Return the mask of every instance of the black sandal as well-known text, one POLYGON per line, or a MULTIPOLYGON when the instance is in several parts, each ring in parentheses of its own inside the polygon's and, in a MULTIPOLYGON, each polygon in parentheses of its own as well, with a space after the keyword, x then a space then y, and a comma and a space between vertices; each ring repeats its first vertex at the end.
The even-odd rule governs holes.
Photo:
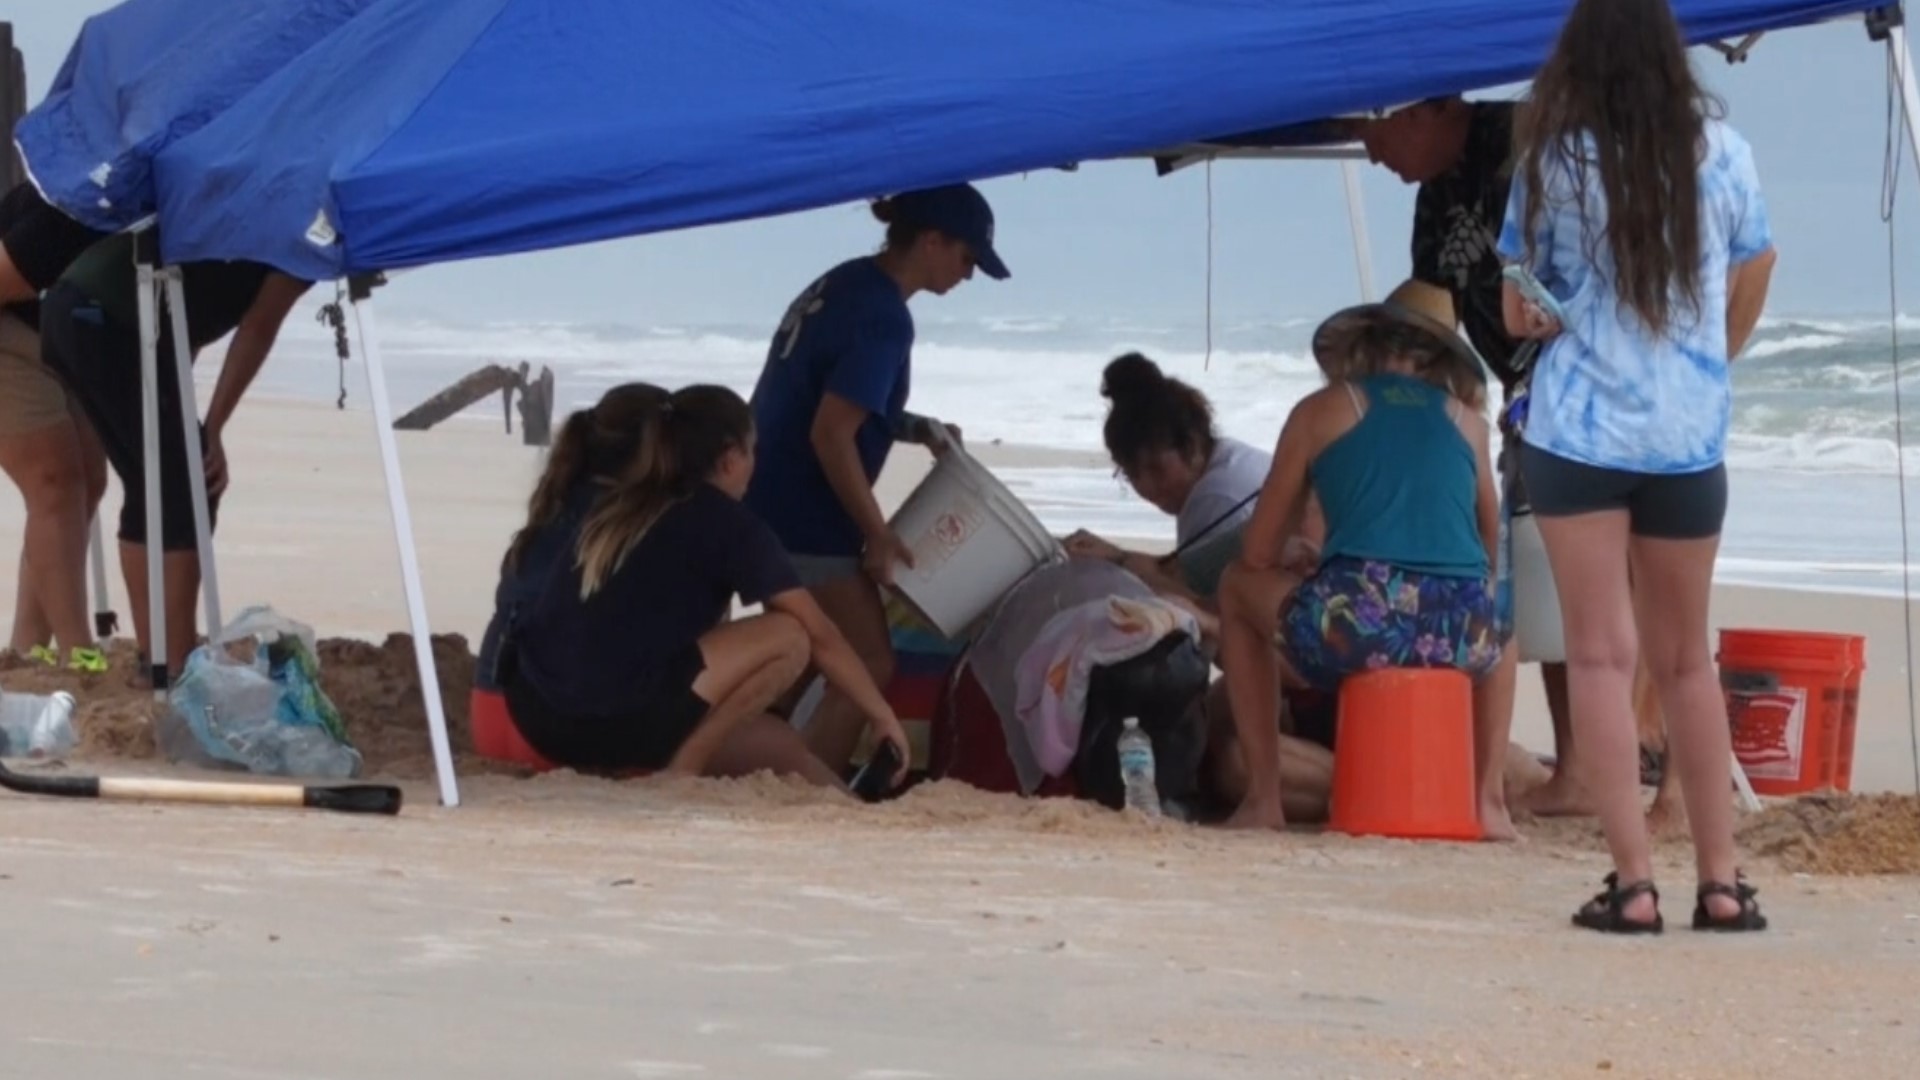
POLYGON ((1735 885, 1730 885, 1720 882, 1707 882, 1698 886, 1696 907, 1693 914, 1692 927, 1695 931, 1716 932, 1756 932, 1765 930, 1769 925, 1756 900, 1758 889, 1747 883, 1743 875, 1737 875, 1735 885), (1738 903, 1738 911, 1731 916, 1715 917, 1705 903, 1709 896, 1723 896, 1738 903))
POLYGON ((1657 912, 1651 922, 1632 920, 1625 917, 1624 908, 1633 900, 1642 895, 1651 896, 1657 908, 1660 894, 1651 880, 1643 880, 1620 886, 1618 872, 1608 874, 1604 880, 1607 887, 1574 914, 1572 920, 1576 926, 1604 933, 1630 935, 1664 933, 1664 918, 1657 912))

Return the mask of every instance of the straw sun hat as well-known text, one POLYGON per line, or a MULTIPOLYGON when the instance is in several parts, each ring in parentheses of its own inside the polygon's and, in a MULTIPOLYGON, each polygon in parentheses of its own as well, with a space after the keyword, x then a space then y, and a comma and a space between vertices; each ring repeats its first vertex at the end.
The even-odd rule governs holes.
POLYGON ((1390 327, 1413 331, 1407 346, 1427 353, 1421 369, 1424 376, 1447 387, 1455 396, 1472 401, 1483 399, 1487 380, 1486 368, 1472 346, 1454 330, 1452 299, 1446 290, 1421 282, 1408 280, 1380 303, 1360 305, 1339 311, 1322 323, 1313 336, 1312 347, 1318 364, 1329 379, 1358 379, 1376 373, 1385 358, 1378 355, 1380 336, 1373 332, 1390 327))

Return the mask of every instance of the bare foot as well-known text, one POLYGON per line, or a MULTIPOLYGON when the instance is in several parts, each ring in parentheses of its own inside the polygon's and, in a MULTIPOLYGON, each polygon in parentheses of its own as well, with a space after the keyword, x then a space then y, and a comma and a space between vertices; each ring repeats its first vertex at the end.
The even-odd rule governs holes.
POLYGON ((1284 813, 1280 804, 1243 800, 1237 809, 1222 825, 1228 829, 1263 829, 1284 831, 1286 824, 1284 813))
POLYGON ((1480 802, 1478 813, 1483 834, 1482 839, 1491 842, 1516 842, 1519 838, 1504 799, 1489 799, 1483 797, 1480 802))
POLYGON ((1529 793, 1524 802, 1525 808, 1538 817, 1572 817, 1593 816, 1595 812, 1583 791, 1563 773, 1556 773, 1547 783, 1529 793))

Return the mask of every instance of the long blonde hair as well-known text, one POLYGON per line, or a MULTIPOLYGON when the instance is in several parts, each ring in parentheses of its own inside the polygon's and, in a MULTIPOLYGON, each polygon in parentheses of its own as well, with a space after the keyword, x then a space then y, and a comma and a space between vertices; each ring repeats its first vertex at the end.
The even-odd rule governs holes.
POLYGON ((526 522, 514 535, 503 561, 503 570, 515 570, 535 536, 559 517, 569 494, 581 480, 590 478, 609 485, 625 472, 638 450, 644 434, 670 394, 663 388, 647 383, 628 383, 609 389, 594 406, 573 412, 563 425, 548 454, 546 465, 529 501, 526 522))
POLYGON ((632 463, 610 492, 601 498, 582 528, 575 560, 581 574, 581 598, 588 599, 620 569, 628 555, 672 506, 690 496, 705 483, 728 451, 747 448, 752 437, 752 410, 733 390, 717 385, 693 385, 670 394, 656 406, 651 422, 647 423, 632 463))

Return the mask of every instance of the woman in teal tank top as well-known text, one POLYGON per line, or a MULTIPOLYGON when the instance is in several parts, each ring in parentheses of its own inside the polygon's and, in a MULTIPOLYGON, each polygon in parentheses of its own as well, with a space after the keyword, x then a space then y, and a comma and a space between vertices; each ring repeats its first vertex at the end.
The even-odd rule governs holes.
POLYGON ((1238 559, 1222 580, 1222 663, 1248 773, 1248 791, 1229 825, 1283 826, 1274 727, 1252 719, 1273 716, 1282 674, 1329 692, 1351 674, 1385 667, 1454 667, 1478 679, 1500 658, 1492 575, 1499 526, 1480 363, 1461 339, 1439 323, 1396 304, 1352 308, 1329 319, 1315 335, 1315 351, 1330 384, 1296 404, 1285 425, 1238 559), (1318 497, 1328 529, 1319 564, 1304 580, 1282 570, 1280 545, 1295 529, 1310 495, 1318 497))

